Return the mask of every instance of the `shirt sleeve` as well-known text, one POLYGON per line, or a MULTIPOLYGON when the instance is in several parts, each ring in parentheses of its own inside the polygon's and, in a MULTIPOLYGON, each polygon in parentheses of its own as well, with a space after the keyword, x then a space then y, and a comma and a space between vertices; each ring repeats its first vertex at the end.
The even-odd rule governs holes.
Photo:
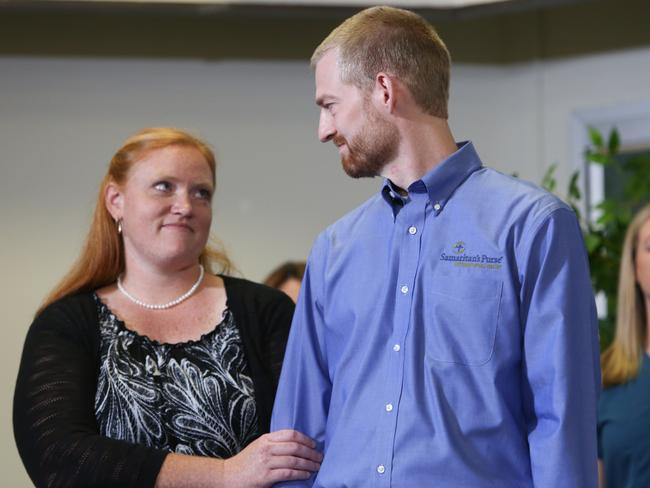
POLYGON ((140 487, 153 486, 167 452, 104 437, 99 434, 94 414, 94 400, 97 370, 88 331, 90 326, 81 324, 76 311, 55 304, 40 315, 31 326, 24 347, 14 397, 13 422, 17 447, 26 469, 34 484, 40 487, 94 487, 140 487))
MULTIPOLYGON (((291 328, 273 411, 271 430, 293 429, 302 432, 316 441, 318 449, 324 450, 325 430, 331 393, 331 382, 328 372, 324 344, 322 337, 324 327, 323 312, 323 265, 326 256, 324 250, 324 235, 321 235, 313 249, 308 262, 291 328)), ((311 480, 280 483, 275 487, 307 487, 313 485, 313 475, 311 480)))
POLYGON ((521 257, 521 313, 523 328, 523 403, 526 416, 532 475, 535 487, 554 487, 597 486, 597 456, 596 423, 600 376, 597 319, 586 253, 580 229, 574 214, 567 208, 562 207, 553 211, 530 233, 521 257))

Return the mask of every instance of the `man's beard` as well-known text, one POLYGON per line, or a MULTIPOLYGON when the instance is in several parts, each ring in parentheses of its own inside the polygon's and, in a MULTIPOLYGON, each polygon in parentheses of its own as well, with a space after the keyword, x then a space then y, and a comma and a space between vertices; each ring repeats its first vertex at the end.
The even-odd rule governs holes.
POLYGON ((333 141, 338 147, 342 144, 347 144, 347 153, 341 156, 342 164, 344 171, 353 178, 372 177, 379 175, 387 163, 394 159, 397 153, 399 142, 399 135, 395 126, 383 118, 371 104, 367 98, 364 102, 364 111, 366 115, 366 120, 359 132, 348 141, 341 136, 334 137, 333 141))

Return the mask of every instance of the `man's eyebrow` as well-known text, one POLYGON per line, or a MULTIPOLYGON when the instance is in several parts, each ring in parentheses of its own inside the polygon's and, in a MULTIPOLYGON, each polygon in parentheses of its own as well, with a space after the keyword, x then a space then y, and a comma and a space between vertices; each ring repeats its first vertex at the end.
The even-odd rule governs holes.
POLYGON ((319 96, 318 96, 315 101, 316 105, 320 107, 324 107, 325 104, 331 100, 332 100, 336 98, 329 94, 324 94, 319 96))

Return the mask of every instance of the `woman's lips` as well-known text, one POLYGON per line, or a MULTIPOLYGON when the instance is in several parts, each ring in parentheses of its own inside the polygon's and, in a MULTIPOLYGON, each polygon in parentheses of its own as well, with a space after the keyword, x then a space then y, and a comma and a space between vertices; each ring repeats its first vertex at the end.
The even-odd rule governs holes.
POLYGON ((164 229, 165 228, 169 228, 179 230, 183 230, 191 232, 194 232, 193 228, 187 224, 181 223, 169 223, 167 224, 163 224, 164 229))

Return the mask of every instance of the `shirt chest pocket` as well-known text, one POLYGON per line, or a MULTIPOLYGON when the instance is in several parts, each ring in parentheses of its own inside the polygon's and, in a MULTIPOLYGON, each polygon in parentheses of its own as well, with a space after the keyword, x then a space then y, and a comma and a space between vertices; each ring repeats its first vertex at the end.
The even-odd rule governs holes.
POLYGON ((431 290, 425 299, 424 316, 426 344, 426 357, 432 361, 478 366, 489 362, 493 353, 499 319, 503 283, 498 280, 475 279, 467 278, 460 280, 456 277, 444 277, 444 289, 431 290))

